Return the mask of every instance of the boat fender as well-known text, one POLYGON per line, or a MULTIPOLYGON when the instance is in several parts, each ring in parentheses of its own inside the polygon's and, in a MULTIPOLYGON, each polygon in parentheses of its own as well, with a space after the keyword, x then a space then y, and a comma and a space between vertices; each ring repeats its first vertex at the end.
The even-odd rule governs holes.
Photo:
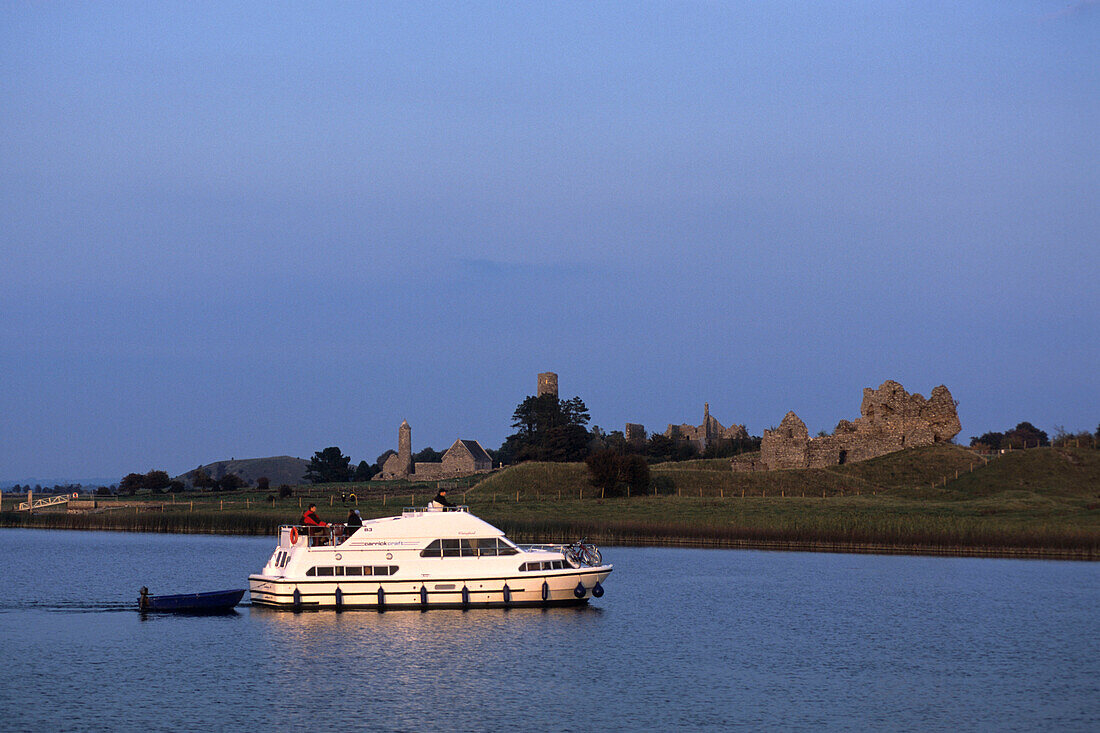
POLYGON ((422 605, 427 605, 428 601, 428 592, 426 586, 422 585, 420 592, 420 601, 422 605))
POLYGON ((468 588, 466 585, 464 585, 461 594, 463 607, 469 606, 470 600, 470 596, 468 588))
POLYGON ((338 586, 335 591, 335 606, 337 611, 342 610, 343 600, 343 592, 338 586))
POLYGON ((542 585, 542 599, 544 602, 549 600, 550 595, 550 591, 547 580, 542 585))
POLYGON ((507 584, 503 585, 503 599, 506 604, 511 603, 511 590, 507 584))
POLYGON ((379 611, 385 608, 385 592, 380 584, 377 594, 377 599, 379 611))
POLYGON ((298 540, 298 532, 296 527, 291 527, 290 540, 291 545, 296 545, 298 540))
POLYGON ((293 605, 295 609, 300 609, 301 605, 301 593, 299 589, 295 588, 293 595, 293 605))
POLYGON ((586 589, 582 582, 579 582, 574 590, 574 593, 577 598, 583 598, 586 594, 586 589))
POLYGON ((592 593, 595 598, 601 598, 604 594, 604 590, 601 584, 597 581, 592 590, 592 593))

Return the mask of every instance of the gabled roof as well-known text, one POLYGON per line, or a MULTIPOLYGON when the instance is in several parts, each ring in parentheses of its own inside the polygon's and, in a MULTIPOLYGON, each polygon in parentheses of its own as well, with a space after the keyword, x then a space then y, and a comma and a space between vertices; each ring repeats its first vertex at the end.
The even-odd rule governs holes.
POLYGON ((481 460, 492 462, 491 458, 477 440, 461 440, 460 442, 467 448, 475 460, 476 461, 483 461, 481 460))
POLYGON ((479 443, 475 440, 465 440, 459 439, 447 450, 447 455, 459 448, 460 444, 469 453, 476 462, 485 461, 492 462, 491 458, 479 443))

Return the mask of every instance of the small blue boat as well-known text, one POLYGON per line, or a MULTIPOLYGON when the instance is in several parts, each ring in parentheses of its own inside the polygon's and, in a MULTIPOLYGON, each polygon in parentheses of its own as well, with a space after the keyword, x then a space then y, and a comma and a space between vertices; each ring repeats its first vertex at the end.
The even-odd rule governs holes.
POLYGON ((146 612, 216 613, 230 611, 240 602, 246 590, 227 590, 210 592, 170 595, 148 595, 148 588, 142 587, 139 599, 139 610, 146 612))

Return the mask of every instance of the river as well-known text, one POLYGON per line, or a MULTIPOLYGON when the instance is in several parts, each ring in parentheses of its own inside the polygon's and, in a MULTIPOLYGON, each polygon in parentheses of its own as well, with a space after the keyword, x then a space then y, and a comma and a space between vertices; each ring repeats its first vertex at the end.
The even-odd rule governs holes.
POLYGON ((674 729, 1097 730, 1100 720, 1100 563, 652 548, 603 548, 604 558, 616 565, 604 597, 583 609, 288 613, 243 606, 233 615, 208 617, 143 616, 135 611, 139 586, 163 593, 246 587, 247 574, 260 570, 275 545, 271 538, 2 529, 0 533, 0 648, 8 666, 0 678, 0 711, 4 730, 193 730, 230 728, 521 731, 666 730, 674 729))

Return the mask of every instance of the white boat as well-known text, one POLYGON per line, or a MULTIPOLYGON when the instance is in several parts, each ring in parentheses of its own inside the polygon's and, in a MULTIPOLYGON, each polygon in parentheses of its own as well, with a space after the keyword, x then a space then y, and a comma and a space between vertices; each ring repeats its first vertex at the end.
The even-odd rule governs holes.
POLYGON ((464 506, 448 510, 405 508, 403 515, 369 520, 346 537, 340 525, 325 527, 281 526, 278 545, 261 573, 248 576, 252 605, 290 609, 347 608, 445 608, 535 606, 583 604, 604 594, 602 585, 612 570, 593 545, 516 545, 500 530, 473 515, 464 506))

